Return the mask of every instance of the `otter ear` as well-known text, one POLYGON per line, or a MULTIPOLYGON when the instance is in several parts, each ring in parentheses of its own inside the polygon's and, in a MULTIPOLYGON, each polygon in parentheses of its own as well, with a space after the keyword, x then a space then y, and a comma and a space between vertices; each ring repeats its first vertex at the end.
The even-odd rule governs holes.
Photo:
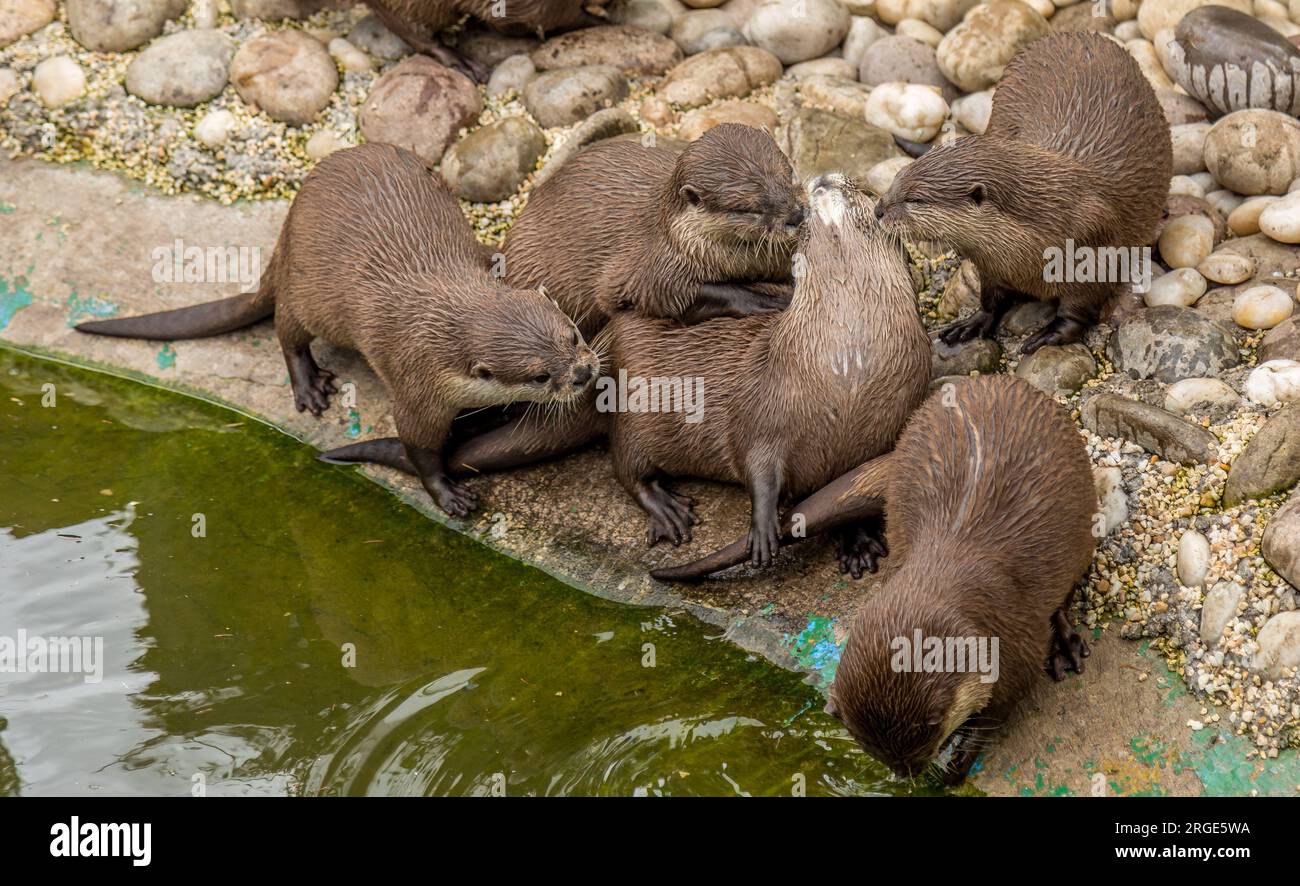
POLYGON ((679 195, 691 205, 698 205, 702 198, 700 192, 694 187, 690 185, 683 185, 679 191, 679 195))
POLYGON ((493 374, 483 362, 477 361, 471 366, 470 373, 472 377, 482 380, 492 380, 493 374))
POLYGON ((982 205, 986 198, 986 189, 984 183, 976 183, 969 191, 968 196, 972 203, 977 206, 982 205))

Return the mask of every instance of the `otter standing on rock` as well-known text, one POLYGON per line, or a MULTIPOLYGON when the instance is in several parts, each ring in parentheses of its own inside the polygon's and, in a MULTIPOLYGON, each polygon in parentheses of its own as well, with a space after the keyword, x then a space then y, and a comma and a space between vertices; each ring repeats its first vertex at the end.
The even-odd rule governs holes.
POLYGON ((720 316, 739 316, 782 309, 788 302, 791 259, 806 212, 804 197, 790 164, 767 132, 739 124, 720 124, 680 152, 665 146, 644 146, 639 141, 604 140, 585 147, 533 192, 506 239, 506 279, 519 286, 543 287, 590 337, 617 311, 627 308, 644 316, 694 322, 720 316), (786 296, 742 285, 764 281, 785 282, 786 296))
MULTIPOLYGON (((986 376, 945 386, 914 413, 893 452, 859 467, 794 507, 811 534, 886 512, 890 552, 902 565, 855 615, 831 691, 828 711, 840 718, 867 751, 902 775, 915 775, 951 747, 954 757, 941 769, 953 780, 964 778, 988 731, 1002 722, 1045 666, 1058 681, 1067 669, 1080 670, 1089 650, 1066 618, 1075 584, 1087 571, 1097 542, 1092 530, 1097 503, 1089 459, 1078 431, 1055 403, 1023 380, 1005 376, 986 376), (913 645, 917 636, 955 642, 996 642, 996 681, 986 682, 968 657, 966 669, 912 667, 913 656, 899 657, 900 638, 913 645)), ((744 560, 744 541, 693 564, 652 573, 661 579, 690 580, 744 560)))
POLYGON ((144 316, 81 323, 78 330, 104 335, 169 340, 211 336, 245 327, 274 314, 276 333, 284 353, 297 408, 320 417, 335 390, 333 374, 318 367, 309 347, 315 337, 359 351, 389 389, 402 450, 430 495, 445 512, 462 517, 477 505, 473 495, 446 475, 442 449, 452 420, 460 409, 521 401, 572 402, 587 389, 600 365, 569 318, 537 290, 512 290, 495 279, 453 195, 414 153, 386 145, 370 144, 333 153, 309 173, 292 205, 258 292, 144 316))
POLYGON ((1021 294, 1043 300, 1060 300, 1055 319, 1025 342, 1022 352, 1080 341, 1119 282, 1067 282, 1047 279, 1047 250, 1088 250, 1142 248, 1150 243, 1167 198, 1172 168, 1170 132, 1155 94, 1131 55, 1109 38, 1091 32, 1067 32, 1036 39, 1011 60, 997 86, 987 129, 930 151, 901 172, 876 210, 884 222, 914 238, 947 241, 980 270, 981 306, 973 315, 944 329, 939 335, 948 345, 994 334, 1002 316, 1021 294))

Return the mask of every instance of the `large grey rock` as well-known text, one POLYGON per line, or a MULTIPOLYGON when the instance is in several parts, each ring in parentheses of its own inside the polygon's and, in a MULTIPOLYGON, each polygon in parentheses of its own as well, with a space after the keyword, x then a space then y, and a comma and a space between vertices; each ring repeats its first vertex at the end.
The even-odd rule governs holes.
POLYGON ((540 73, 527 83, 523 92, 523 100, 526 108, 542 126, 547 128, 567 126, 582 120, 598 110, 621 101, 628 93, 628 82, 618 69, 607 65, 592 65, 582 67, 548 70, 540 73))
POLYGON ((192 107, 216 97, 226 86, 235 49, 233 41, 223 33, 213 30, 191 30, 178 32, 155 41, 136 57, 127 69, 125 83, 127 91, 152 104, 179 107, 192 107))
POLYGON ((1211 5, 1192 10, 1178 22, 1174 38, 1168 45, 1168 72, 1184 89, 1220 115, 1248 108, 1263 108, 1296 115, 1300 110, 1300 59, 1300 50, 1273 28, 1246 13, 1223 6, 1211 5))
POLYGON ((475 85, 461 73, 453 71, 422 55, 414 55, 400 62, 377 80, 361 111, 360 118, 361 131, 366 140, 384 142, 414 151, 431 166, 438 162, 461 128, 474 124, 482 110, 481 98, 475 85))
POLYGON ((120 52, 136 48, 160 34, 166 21, 180 16, 186 7, 186 0, 67 0, 66 13, 70 29, 77 42, 88 49, 103 52, 120 52))
POLYGON ((329 102, 338 84, 338 72, 334 62, 322 44, 302 31, 287 29, 261 35, 240 46, 231 64, 230 79, 243 100, 260 108, 274 119, 300 126, 314 121, 329 102))
POLYGON ((895 35, 884 37, 867 47, 860 62, 858 79, 863 83, 872 86, 890 82, 903 82, 940 87, 946 101, 953 102, 960 94, 959 90, 943 75, 938 64, 934 48, 911 37, 895 35))
POLYGON ((1269 418, 1232 463, 1226 485, 1223 500, 1225 506, 1232 507, 1248 499, 1263 497, 1289 488, 1300 481, 1300 406, 1289 406, 1269 418))
POLYGON ((1096 373, 1097 365, 1092 353, 1084 346, 1078 343, 1062 347, 1051 346, 1041 348, 1020 361, 1015 374, 1050 396, 1069 395, 1081 389, 1084 383, 1096 373))
POLYGON ((628 75, 655 75, 664 73, 682 60, 682 50, 670 39, 662 35, 632 27, 609 25, 571 31, 548 40, 531 53, 532 61, 539 71, 590 66, 611 66, 628 75))
POLYGON ((1126 439, 1167 460, 1187 465, 1210 463, 1217 460, 1218 441, 1216 437, 1204 428, 1194 425, 1161 408, 1113 394, 1100 394, 1088 400, 1080 413, 1084 426, 1100 436, 1126 439))
POLYGON ((479 202, 496 202, 510 197, 529 174, 546 149, 545 135, 535 124, 525 118, 516 116, 503 119, 477 129, 453 146, 443 157, 441 171, 448 184, 463 199, 479 202))
POLYGON ((1172 306, 1161 306, 1141 311, 1123 321, 1113 334, 1107 346, 1107 354, 1116 367, 1134 379, 1153 378, 1168 384, 1191 377, 1217 376, 1241 362, 1234 336, 1215 321, 1191 308, 1172 306))
POLYGON ((1296 492, 1273 516, 1264 534, 1262 542, 1262 554, 1275 571, 1294 587, 1300 588, 1300 492, 1296 492))

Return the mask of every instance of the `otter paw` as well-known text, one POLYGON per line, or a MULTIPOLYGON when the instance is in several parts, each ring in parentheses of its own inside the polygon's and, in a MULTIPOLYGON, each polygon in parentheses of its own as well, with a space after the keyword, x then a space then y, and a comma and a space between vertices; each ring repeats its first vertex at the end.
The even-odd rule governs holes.
POLYGON ((1020 352, 1023 356, 1027 356, 1044 347, 1051 346, 1064 346, 1081 341, 1087 329, 1087 325, 1072 318, 1058 315, 1055 319, 1027 339, 1021 347, 1020 352))
POLYGON ((939 339, 945 344, 952 346, 977 338, 992 338, 997 324, 997 317, 990 312, 981 309, 976 311, 966 319, 955 322, 941 329, 938 334, 939 339))
POLYGON ((770 564, 778 551, 780 538, 780 520, 778 515, 774 512, 768 515, 754 516, 749 536, 748 549, 751 565, 755 567, 766 566, 770 564))
POLYGON ((1046 666, 1047 671, 1057 683, 1064 679, 1069 670, 1081 675, 1084 670, 1083 659, 1090 655, 1090 649, 1085 639, 1074 630, 1064 609, 1058 609, 1052 616, 1053 637, 1046 666))
POLYGON ((426 487, 436 504, 443 510, 450 515, 458 517, 465 517, 478 506, 478 501, 476 496, 464 486, 447 479, 441 479, 426 487))
POLYGON ((695 503, 691 498, 673 493, 656 484, 649 484, 640 500, 648 513, 648 543, 651 548, 660 541, 667 541, 676 546, 691 541, 692 535, 690 527, 699 522, 693 510, 695 503))
POLYGON ((858 524, 847 527, 836 535, 836 555, 841 574, 850 574, 855 579, 861 579, 864 573, 875 573, 878 569, 878 559, 888 556, 888 551, 880 525, 858 524))
POLYGON ((330 396, 338 391, 334 383, 335 375, 327 370, 316 368, 307 375, 300 384, 294 385, 293 390, 296 409, 300 412, 308 411, 318 419, 329 406, 330 396))

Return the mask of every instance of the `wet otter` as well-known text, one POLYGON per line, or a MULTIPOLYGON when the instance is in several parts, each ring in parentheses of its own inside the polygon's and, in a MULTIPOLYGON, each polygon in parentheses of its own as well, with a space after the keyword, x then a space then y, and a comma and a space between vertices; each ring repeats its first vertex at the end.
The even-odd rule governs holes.
POLYGON ((789 162, 766 131, 738 124, 720 124, 680 152, 663 145, 646 146, 635 140, 604 140, 585 147, 533 192, 507 238, 505 256, 506 278, 516 286, 543 287, 590 337, 618 310, 629 309, 646 316, 696 322, 719 316, 737 316, 782 309, 788 302, 791 259, 806 212, 804 195, 789 162), (742 284, 763 281, 785 282, 785 287, 748 287, 742 284))
MULTIPOLYGON (((901 561, 898 571, 855 614, 827 706, 870 753, 903 775, 915 775, 950 746, 955 753, 944 774, 959 781, 976 757, 987 729, 1002 722, 1045 665, 1058 681, 1067 669, 1081 670, 1087 647, 1066 618, 1075 583, 1086 573, 1096 544, 1092 529, 1097 504, 1090 464, 1079 432, 1055 403, 1027 383, 1012 376, 993 375, 955 383, 935 393, 910 419, 893 452, 860 466, 790 509, 804 518, 809 535, 885 511, 891 556, 901 561), (984 683, 973 670, 899 671, 897 638, 912 639, 918 630, 924 638, 997 640, 997 681, 984 683)), ((741 540, 698 562, 652 573, 662 579, 690 580, 744 560, 745 541, 741 540)))
MULTIPOLYGON (((648 543, 690 541, 694 503, 662 485, 666 475, 692 476, 745 485, 751 494, 752 518, 747 550, 755 564, 766 564, 777 550, 780 500, 809 493, 858 462, 889 450, 908 415, 923 399, 929 382, 930 344, 919 318, 907 268, 897 242, 873 220, 870 201, 835 174, 808 183, 812 212, 800 254, 802 268, 790 306, 783 312, 707 321, 690 327, 624 310, 612 319, 596 343, 609 345, 608 365, 616 369, 629 407, 600 399, 611 392, 613 376, 602 380, 578 411, 543 428, 502 428, 470 441, 451 456, 452 469, 500 469, 555 454, 608 432, 616 476, 648 515, 648 543), (630 388, 639 379, 669 393, 669 408, 633 408, 630 388), (682 409, 686 389, 702 397, 682 409)), ((841 540, 841 559, 852 572, 874 567, 872 537, 854 525, 841 540)), ((330 457, 376 461, 409 470, 395 446, 370 443, 329 453, 330 457)))
POLYGON ((458 69, 480 82, 485 81, 487 72, 482 66, 442 43, 436 36, 465 16, 469 15, 498 31, 512 35, 534 35, 544 39, 549 34, 576 28, 608 23, 586 8, 602 8, 605 0, 365 0, 383 24, 418 51, 429 55, 441 64, 458 69))
POLYGON ((401 447, 436 503, 451 515, 464 516, 476 505, 474 495, 446 475, 442 449, 451 421, 460 409, 519 401, 570 402, 587 390, 599 364, 570 319, 538 291, 511 289, 495 279, 452 193, 413 153, 384 144, 369 144, 330 154, 309 173, 291 207, 260 286, 254 293, 159 313, 78 324, 77 329, 95 334, 154 339, 178 339, 210 336, 242 328, 274 314, 276 333, 284 353, 297 409, 320 417, 335 390, 334 376, 315 363, 309 345, 315 337, 359 351, 384 382, 390 394, 401 447))
POLYGON ((1012 59, 997 86, 988 127, 983 135, 969 135, 930 151, 901 172, 876 210, 885 223, 914 238, 946 241, 977 265, 981 282, 981 307, 973 315, 942 330, 941 339, 950 344, 993 335, 1003 314, 1021 296, 1060 301, 1055 318, 1026 341, 1021 352, 1079 341, 1115 289, 1115 282, 1061 282, 1047 279, 1048 249, 1065 250, 1070 239, 1076 251, 1141 247, 1150 243, 1164 207, 1173 166, 1170 133, 1153 90, 1128 52, 1108 38, 1091 32, 1065 32, 1035 40, 1012 59))

